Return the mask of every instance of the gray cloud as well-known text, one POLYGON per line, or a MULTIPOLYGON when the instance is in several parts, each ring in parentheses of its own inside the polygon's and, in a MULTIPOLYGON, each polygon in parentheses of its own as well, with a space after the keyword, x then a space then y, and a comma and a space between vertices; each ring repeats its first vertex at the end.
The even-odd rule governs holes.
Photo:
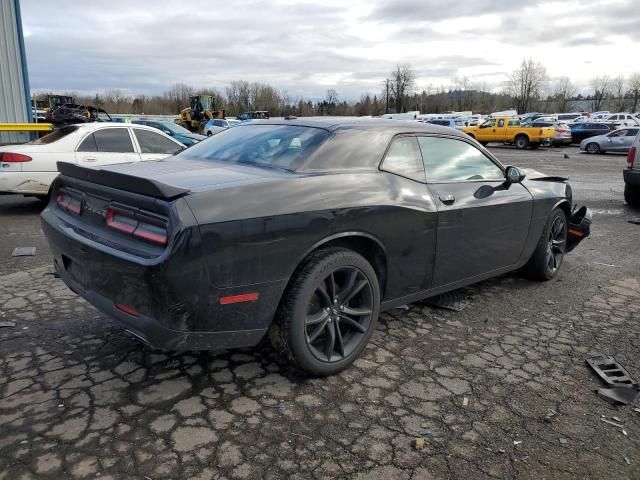
POLYGON ((538 0, 526 4, 535 6, 540 16, 522 15, 522 2, 507 0, 442 1, 428 0, 381 1, 372 6, 364 0, 355 8, 353 2, 306 2, 247 0, 224 2, 152 0, 96 2, 21 0, 32 89, 91 91, 119 88, 135 93, 158 94, 177 82, 222 89, 231 81, 240 79, 269 83, 293 96, 321 98, 328 88, 336 88, 342 98, 356 98, 363 92, 380 93, 383 80, 397 63, 410 63, 420 77, 447 84, 453 77, 475 69, 478 78, 495 85, 503 80, 501 71, 518 59, 498 57, 500 52, 482 48, 499 42, 528 48, 553 44, 553 54, 562 54, 561 49, 577 49, 610 42, 611 35, 622 35, 637 40, 640 30, 640 13, 634 0, 618 0, 604 6, 597 0, 586 0, 570 16, 575 19, 575 27, 566 27, 566 15, 554 17, 553 12, 542 11, 538 0), (486 13, 498 14, 500 26, 473 25, 453 35, 433 28, 439 20, 478 16, 486 13), (433 42, 446 46, 437 50, 432 47, 433 42))

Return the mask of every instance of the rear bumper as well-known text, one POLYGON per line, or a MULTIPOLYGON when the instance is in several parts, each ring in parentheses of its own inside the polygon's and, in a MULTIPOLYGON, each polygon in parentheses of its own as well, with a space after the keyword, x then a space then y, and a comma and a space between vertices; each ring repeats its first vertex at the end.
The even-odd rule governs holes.
POLYGON ((58 174, 57 170, 53 172, 9 171, 0 171, 0 193, 47 196, 52 182, 58 174))
POLYGON ((633 186, 640 186, 640 170, 626 168, 623 171, 623 177, 625 184, 633 186))
POLYGON ((592 212, 587 207, 583 206, 575 210, 572 215, 570 220, 567 239, 566 251, 569 252, 575 248, 579 243, 590 235, 590 228, 592 221, 592 212))
POLYGON ((218 287, 211 280, 205 267, 198 239, 185 234, 177 248, 157 258, 141 259, 95 244, 92 240, 81 237, 57 210, 49 206, 42 212, 42 227, 53 253, 55 270, 68 287, 151 347, 164 350, 214 350, 253 346, 261 340, 270 325, 286 282, 282 281, 224 288, 218 287), (257 292, 258 298, 254 301, 222 305, 221 297, 257 292))

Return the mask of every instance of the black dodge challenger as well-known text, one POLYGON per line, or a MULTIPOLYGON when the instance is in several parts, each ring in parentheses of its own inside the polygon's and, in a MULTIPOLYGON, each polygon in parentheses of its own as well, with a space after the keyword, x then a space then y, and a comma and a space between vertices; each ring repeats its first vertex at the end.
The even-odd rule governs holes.
POLYGON ((567 179, 506 167, 475 141, 452 129, 419 123, 376 119, 350 120, 287 119, 256 122, 226 130, 166 160, 88 168, 61 161, 51 200, 42 214, 42 225, 54 255, 56 271, 69 287, 152 347, 175 350, 217 349, 254 346, 268 333, 275 347, 301 368, 315 375, 331 374, 348 366, 361 353, 375 327, 379 312, 521 268, 528 277, 543 280, 556 276, 565 254, 589 234, 590 213, 585 207, 572 211, 572 194, 567 179))

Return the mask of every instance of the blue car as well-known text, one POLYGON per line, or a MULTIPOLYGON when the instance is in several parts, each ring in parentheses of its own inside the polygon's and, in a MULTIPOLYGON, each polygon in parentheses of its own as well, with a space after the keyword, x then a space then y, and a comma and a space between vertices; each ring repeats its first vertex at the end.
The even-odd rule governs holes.
POLYGON ((160 130, 188 147, 207 138, 206 136, 193 133, 185 128, 170 121, 154 120, 133 120, 132 123, 149 126, 160 130))

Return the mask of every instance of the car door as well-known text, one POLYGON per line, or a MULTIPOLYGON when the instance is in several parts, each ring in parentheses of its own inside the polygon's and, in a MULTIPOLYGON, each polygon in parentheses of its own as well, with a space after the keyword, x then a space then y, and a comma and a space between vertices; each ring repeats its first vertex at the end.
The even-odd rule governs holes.
POLYGON ((86 166, 105 165, 109 164, 133 162, 140 161, 140 156, 135 150, 129 130, 126 126, 110 126, 93 131, 82 139, 77 146, 75 153, 76 160, 79 165, 86 166))
POLYGON ((493 136, 495 131, 496 121, 495 119, 489 119, 480 125, 475 133, 478 141, 484 142, 488 142, 493 140, 493 136))
POLYGON ((533 206, 532 196, 524 186, 518 183, 505 186, 504 171, 499 164, 471 143, 459 138, 436 136, 419 136, 418 141, 424 161, 428 188, 438 208, 437 241, 433 286, 438 287, 514 265, 520 257, 527 238, 533 206))
POLYGON ((616 131, 609 135, 604 149, 608 151, 621 151, 625 149, 625 138, 627 134, 628 130, 626 129, 622 129, 616 131))
POLYGON ((155 160, 161 159, 171 155, 174 155, 184 150, 184 146, 167 136, 161 133, 150 130, 138 128, 133 128, 134 135, 138 144, 142 161, 155 160))
POLYGON ((626 134, 623 138, 623 151, 628 152, 632 146, 637 135, 639 130, 638 128, 628 128, 626 134))

